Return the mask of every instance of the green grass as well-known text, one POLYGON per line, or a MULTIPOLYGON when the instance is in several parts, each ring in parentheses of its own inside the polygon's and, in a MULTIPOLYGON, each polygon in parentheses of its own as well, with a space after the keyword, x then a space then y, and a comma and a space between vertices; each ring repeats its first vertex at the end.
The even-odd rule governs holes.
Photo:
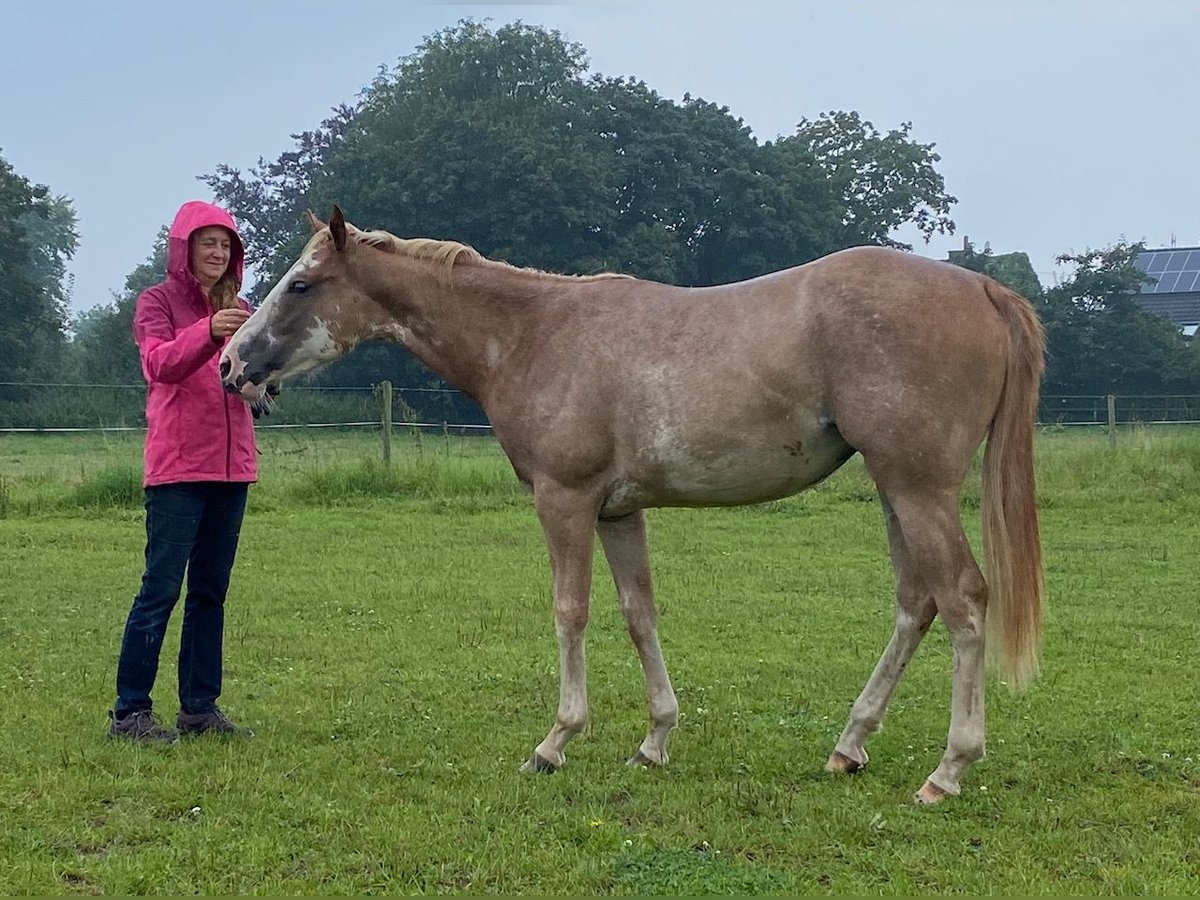
MULTIPOLYGON (((1039 439, 1039 483, 1049 596, 1042 678, 1021 697, 989 683, 989 757, 967 771, 961 797, 929 810, 908 801, 938 760, 948 724, 951 654, 943 628, 932 630, 896 694, 864 775, 838 780, 820 769, 891 630, 891 575, 878 502, 857 460, 820 488, 787 501, 733 510, 653 510, 648 517, 664 649, 683 711, 666 770, 627 770, 622 763, 645 734, 644 684, 599 553, 588 645, 592 726, 568 747, 568 766, 552 777, 521 776, 516 769, 552 723, 558 687, 546 554, 530 503, 489 441, 400 440, 386 469, 371 435, 266 436, 262 482, 253 489, 227 617, 225 709, 259 733, 250 744, 201 739, 162 749, 118 745, 103 738, 121 629, 141 570, 144 530, 136 477, 141 440, 30 436, 0 439, 0 761, 0 893, 477 893, 1198 894, 1200 884, 1200 731, 1194 683, 1200 636, 1195 569, 1200 431, 1125 433, 1115 450, 1095 434, 1050 434, 1039 439)), ((155 696, 164 715, 173 716, 175 620, 155 696)), ((977 484, 970 484, 963 503, 969 534, 977 541, 977 484)))

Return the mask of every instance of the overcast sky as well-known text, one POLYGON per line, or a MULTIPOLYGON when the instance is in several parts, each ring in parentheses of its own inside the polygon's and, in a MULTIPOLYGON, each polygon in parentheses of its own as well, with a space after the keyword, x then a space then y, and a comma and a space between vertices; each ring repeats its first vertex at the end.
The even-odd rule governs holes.
POLYGON ((475 4, 313 0, 226 0, 87 3, 62 0, 0 0, 0 153, 18 173, 70 198, 79 217, 80 245, 74 262, 74 310, 109 302, 130 271, 148 257, 155 235, 183 200, 212 197, 196 178, 224 163, 244 169, 293 148, 292 133, 313 128, 338 104, 352 101, 380 70, 414 51, 424 37, 465 17, 544 25, 587 47, 592 72, 639 77, 663 96, 679 100, 685 92, 729 107, 762 141, 793 132, 797 120, 831 110, 855 110, 883 132, 910 120, 913 140, 935 144, 959 231, 916 250, 939 259, 966 237, 997 252, 1027 251, 1044 285, 1065 273, 1054 264, 1056 254, 1106 246, 1124 238, 1155 246, 1200 246, 1200 117, 1197 113, 1200 47, 1200 3, 1195 0, 1010 0, 982 3, 965 0, 800 0, 722 3, 475 4))

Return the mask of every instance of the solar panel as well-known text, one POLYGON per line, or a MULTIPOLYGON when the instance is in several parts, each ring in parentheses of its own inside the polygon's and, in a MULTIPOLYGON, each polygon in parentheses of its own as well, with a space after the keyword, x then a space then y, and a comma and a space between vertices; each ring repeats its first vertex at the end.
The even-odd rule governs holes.
POLYGON ((1141 286, 1141 294, 1150 294, 1184 293, 1200 290, 1200 248, 1185 248, 1181 249, 1162 249, 1140 252, 1135 260, 1135 265, 1158 280, 1141 286))

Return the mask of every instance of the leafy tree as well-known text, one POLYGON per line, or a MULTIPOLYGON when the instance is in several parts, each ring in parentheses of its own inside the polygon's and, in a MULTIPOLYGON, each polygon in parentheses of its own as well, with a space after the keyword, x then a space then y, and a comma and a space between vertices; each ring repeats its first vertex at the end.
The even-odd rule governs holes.
POLYGON ((1043 388, 1044 394, 1149 394, 1200 390, 1200 366, 1196 351, 1170 321, 1146 312, 1133 298, 1147 278, 1133 263, 1142 244, 1121 242, 1105 249, 1060 256, 1058 261, 1075 265, 1073 276, 1046 290, 1038 309, 1047 330, 1048 366, 1043 388))
POLYGON ((307 235, 300 230, 304 209, 313 206, 312 187, 320 175, 327 153, 343 136, 355 113, 355 108, 343 104, 333 110, 333 114, 314 130, 291 135, 297 149, 282 154, 275 162, 269 162, 261 158, 246 178, 238 169, 225 165, 218 166, 216 172, 199 178, 216 191, 218 198, 230 209, 236 211, 245 248, 247 266, 264 267, 257 291, 271 287, 284 270, 279 266, 297 256, 307 235))
POLYGON ((162 226, 156 238, 150 256, 127 276, 122 292, 114 294, 112 303, 96 306, 76 316, 73 325, 74 337, 72 349, 79 378, 88 383, 103 384, 136 384, 142 381, 139 354, 131 331, 137 297, 146 289, 165 280, 167 272, 167 226, 162 226))
POLYGON ((883 136, 855 113, 829 113, 814 122, 802 119, 795 136, 762 146, 726 108, 687 96, 681 104, 666 100, 635 79, 586 77, 586 51, 553 31, 517 23, 495 29, 468 20, 430 36, 393 70, 384 69, 353 106, 342 106, 318 130, 297 136, 297 149, 244 174, 225 165, 203 179, 245 224, 252 262, 264 261, 264 279, 273 282, 304 236, 300 212, 306 205, 321 211, 339 201, 357 223, 408 236, 450 237, 472 244, 485 254, 525 265, 568 271, 618 269, 689 284, 730 280, 805 261, 835 248, 860 243, 890 243, 889 232, 910 220, 927 234, 954 228, 947 211, 955 199, 944 193, 932 146, 911 142, 907 123, 883 136))
POLYGON ((1043 289, 1025 253, 994 255, 988 249, 978 253, 972 245, 950 254, 953 263, 989 275, 1033 301, 1047 331, 1047 369, 1042 388, 1044 396, 1122 394, 1129 395, 1200 391, 1200 354, 1196 345, 1184 339, 1170 322, 1145 311, 1133 298, 1147 278, 1133 263, 1142 245, 1121 242, 1107 248, 1058 257, 1059 262, 1074 265, 1073 275, 1055 286, 1043 289))
POLYGON ((816 160, 845 205, 838 246, 872 244, 912 249, 910 245, 891 239, 891 231, 911 222, 928 240, 934 233, 949 234, 955 230, 948 212, 957 199, 945 193, 944 179, 933 167, 942 158, 934 150, 934 144, 920 144, 910 139, 911 122, 905 122, 883 135, 856 112, 835 111, 821 114, 816 120, 801 118, 795 134, 778 142, 785 145, 795 144, 816 160))
POLYGON ((610 268, 669 282, 696 285, 734 281, 813 259, 834 248, 829 241, 841 213, 822 173, 809 161, 778 153, 773 147, 759 147, 742 119, 735 119, 726 108, 686 94, 681 105, 662 98, 642 83, 628 80, 595 78, 589 83, 591 130, 602 137, 616 175, 606 203, 616 207, 616 220, 604 235, 614 259, 610 268))
POLYGON ((586 62, 581 46, 564 42, 557 33, 518 24, 502 27, 493 34, 482 24, 469 23, 428 37, 420 52, 404 59, 394 73, 380 74, 339 146, 334 149, 315 197, 323 208, 339 198, 353 204, 354 218, 399 234, 454 238, 473 245, 487 255, 525 265, 558 270, 594 266, 597 239, 611 224, 613 210, 605 201, 603 186, 611 180, 598 136, 589 133, 582 101, 585 90, 581 78, 586 62))
POLYGON ((66 197, 52 197, 46 185, 33 185, 0 156, 0 360, 4 361, 3 380, 15 381, 58 380, 65 340, 65 310, 70 291, 64 267, 77 246, 74 213, 66 197))
POLYGON ((957 265, 988 275, 1031 301, 1041 300, 1043 293, 1043 288, 1031 263, 1027 254, 1023 252, 995 255, 987 248, 982 252, 977 252, 972 244, 967 244, 962 251, 950 251, 950 261, 957 265))
POLYGON ((24 230, 30 249, 30 264, 34 280, 44 292, 45 300, 51 311, 51 317, 57 324, 66 321, 73 279, 66 271, 67 262, 73 257, 78 244, 77 217, 67 196, 47 196, 43 202, 20 217, 19 223, 24 230))
MULTIPOLYGON (((460 239, 488 256, 521 265, 566 272, 623 271, 649 278, 690 285, 732 281, 804 262, 852 243, 889 243, 890 230, 911 220, 926 234, 953 229, 946 212, 955 200, 944 193, 932 147, 908 140, 908 125, 882 136, 855 114, 830 114, 813 123, 802 121, 796 136, 763 146, 727 108, 687 95, 680 103, 663 98, 637 79, 588 76, 586 50, 553 31, 517 23, 495 28, 468 20, 427 37, 415 52, 381 73, 353 105, 341 107, 315 131, 295 136, 297 148, 244 174, 226 165, 202 179, 245 225, 250 259, 262 274, 257 296, 277 280, 308 237, 300 212, 307 206, 323 214, 336 201, 357 224, 402 235, 460 239)), ((375 358, 391 372, 410 371, 416 364, 396 349, 375 358)), ((318 376, 322 381, 341 376, 336 368, 318 376)))

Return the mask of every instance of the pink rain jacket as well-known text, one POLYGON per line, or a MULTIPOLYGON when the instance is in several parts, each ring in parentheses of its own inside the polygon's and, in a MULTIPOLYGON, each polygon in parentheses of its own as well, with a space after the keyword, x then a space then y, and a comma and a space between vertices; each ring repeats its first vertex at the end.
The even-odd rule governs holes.
MULTIPOLYGON (((215 342, 210 333, 211 307, 189 265, 189 237, 194 230, 213 225, 223 226, 233 233, 230 262, 241 288, 244 252, 232 217, 217 206, 193 200, 182 205, 168 233, 168 280, 144 291, 137 300, 133 329, 148 390, 146 413, 148 426, 144 451, 144 486, 198 481, 251 482, 257 480, 257 455, 251 410, 238 396, 224 392, 218 371, 218 360, 225 341, 215 342)), ((238 300, 248 310, 245 300, 238 300)))

